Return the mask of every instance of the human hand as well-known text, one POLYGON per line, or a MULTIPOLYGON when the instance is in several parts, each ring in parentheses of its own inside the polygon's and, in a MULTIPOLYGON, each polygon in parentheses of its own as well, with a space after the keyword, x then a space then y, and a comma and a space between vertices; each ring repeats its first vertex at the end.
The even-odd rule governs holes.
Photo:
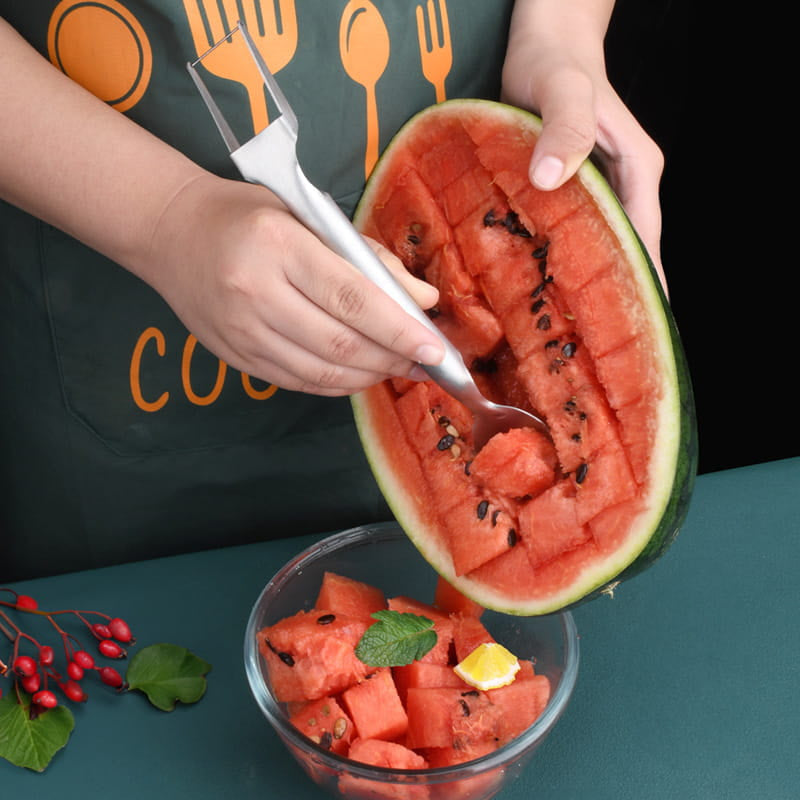
MULTIPOLYGON (((328 249, 290 214, 271 192, 261 187, 208 175, 195 179, 178 195, 160 221, 153 239, 151 261, 161 267, 148 278, 192 333, 209 350, 235 368, 286 389, 328 396, 351 394, 392 375, 424 377, 415 362, 434 364, 440 362, 444 351, 437 336, 401 310, 399 306, 347 262, 328 249)), ((396 257, 376 242, 369 243, 423 309, 434 305, 439 297, 435 288, 411 276, 396 257)))
POLYGON ((543 118, 543 129, 530 164, 531 183, 542 189, 553 189, 563 184, 593 151, 650 255, 665 289, 666 281, 660 256, 661 217, 659 186, 664 164, 663 156, 658 146, 642 128, 611 86, 605 71, 603 40, 613 2, 564 3, 559 0, 519 0, 515 7, 503 75, 503 99, 511 104, 532 110, 543 118))

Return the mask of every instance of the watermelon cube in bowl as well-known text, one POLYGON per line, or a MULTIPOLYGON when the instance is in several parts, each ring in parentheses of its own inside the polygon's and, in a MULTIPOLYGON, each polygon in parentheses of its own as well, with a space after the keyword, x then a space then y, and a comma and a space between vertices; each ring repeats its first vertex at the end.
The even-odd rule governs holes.
POLYGON ((514 616, 486 610, 479 615, 451 611, 456 624, 446 627, 440 580, 395 521, 355 528, 323 539, 290 561, 269 581, 252 608, 245 635, 245 664, 250 688, 260 709, 297 762, 316 783, 335 797, 412 800, 487 800, 517 778, 566 708, 577 678, 579 656, 577 632, 570 611, 540 616, 514 616), (509 686, 484 692, 471 691, 439 657, 420 660, 403 669, 371 668, 351 659, 353 643, 370 622, 361 610, 380 602, 382 594, 387 607, 423 609, 452 640, 453 651, 490 636, 518 656, 522 668, 509 686))

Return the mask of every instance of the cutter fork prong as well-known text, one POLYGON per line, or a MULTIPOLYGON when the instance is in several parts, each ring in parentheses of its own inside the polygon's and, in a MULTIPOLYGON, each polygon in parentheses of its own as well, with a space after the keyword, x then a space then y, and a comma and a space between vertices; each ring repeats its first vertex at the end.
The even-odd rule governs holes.
POLYGON ((196 68, 198 64, 218 47, 239 31, 242 35, 267 89, 286 126, 296 135, 298 127, 296 115, 274 77, 269 70, 264 59, 250 36, 243 21, 239 21, 234 28, 194 61, 187 63, 187 68, 219 131, 230 153, 239 149, 240 145, 233 131, 196 68))
POLYGON ((292 108, 251 37, 244 22, 240 20, 234 30, 240 29, 248 48, 269 93, 280 115, 284 117, 286 125, 296 134, 298 129, 298 124, 296 116, 292 108))
POLYGON ((187 69, 208 109, 212 118, 218 129, 230 153, 232 153, 240 147, 239 143, 234 133, 207 87, 202 79, 196 69, 196 65, 202 61, 203 55, 194 62, 187 62, 187 69))

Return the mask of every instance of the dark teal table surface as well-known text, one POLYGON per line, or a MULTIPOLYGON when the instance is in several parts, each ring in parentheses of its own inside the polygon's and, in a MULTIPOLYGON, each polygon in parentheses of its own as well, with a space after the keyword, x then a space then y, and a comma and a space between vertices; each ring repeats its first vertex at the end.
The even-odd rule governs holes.
MULTIPOLYGON (((577 608, 574 613, 581 638, 581 669, 572 703, 517 783, 499 795, 502 799, 673 800, 714 799, 779 800, 800 797, 800 460, 796 458, 699 476, 687 523, 670 552, 652 568, 619 588, 613 598, 604 597, 577 608)), ((325 796, 290 759, 251 698, 243 667, 243 632, 252 604, 271 575, 314 536, 168 558, 27 582, 15 587, 37 597, 42 606, 94 608, 127 617, 139 632, 139 645, 163 641, 184 645, 213 664, 207 694, 198 704, 163 714, 136 693, 120 697, 95 689, 88 703, 75 709, 76 727, 68 744, 41 775, 0 762, 2 797, 65 800, 99 796, 119 798, 283 798, 322 800, 325 796)))

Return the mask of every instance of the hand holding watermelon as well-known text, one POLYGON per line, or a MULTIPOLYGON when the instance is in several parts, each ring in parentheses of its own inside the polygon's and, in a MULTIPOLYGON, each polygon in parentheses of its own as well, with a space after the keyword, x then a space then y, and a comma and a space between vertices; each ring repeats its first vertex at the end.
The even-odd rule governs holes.
POLYGON ((564 3, 559 0, 515 3, 503 77, 503 99, 511 104, 536 112, 543 120, 542 134, 530 163, 530 179, 538 188, 550 190, 563 185, 593 151, 602 161, 606 175, 642 240, 666 289, 666 281, 660 258, 661 217, 659 185, 663 169, 663 156, 658 146, 643 129, 609 83, 605 67, 603 44, 614 2, 564 3))

